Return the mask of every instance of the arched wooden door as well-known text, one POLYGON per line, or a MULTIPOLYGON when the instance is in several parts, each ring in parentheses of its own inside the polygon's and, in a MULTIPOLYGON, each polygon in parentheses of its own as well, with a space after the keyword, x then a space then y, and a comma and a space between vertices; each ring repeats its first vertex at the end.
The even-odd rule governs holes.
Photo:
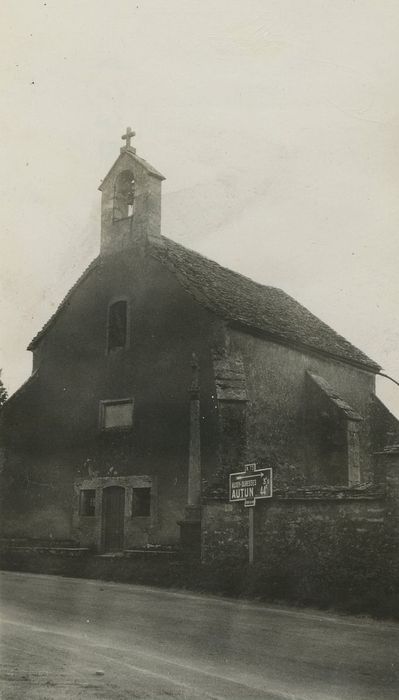
POLYGON ((104 537, 103 539, 105 552, 111 552, 122 551, 124 546, 124 526, 125 504, 125 488, 118 486, 110 486, 103 489, 103 527, 104 537))

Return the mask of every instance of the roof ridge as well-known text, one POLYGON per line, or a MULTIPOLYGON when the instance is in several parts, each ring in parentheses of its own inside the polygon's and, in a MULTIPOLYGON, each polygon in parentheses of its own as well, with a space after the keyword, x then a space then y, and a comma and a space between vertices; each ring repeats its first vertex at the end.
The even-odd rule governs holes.
MULTIPOLYGON (((242 273, 227 267, 222 264, 192 248, 186 246, 168 237, 161 235, 161 239, 195 255, 196 255, 215 266, 225 271, 230 275, 234 275, 249 282, 252 285, 256 285, 261 288, 264 289, 274 290, 294 299, 294 297, 292 297, 280 287, 273 285, 266 285, 242 273)), ((159 242, 154 237, 151 241, 151 245, 159 246, 159 242)))

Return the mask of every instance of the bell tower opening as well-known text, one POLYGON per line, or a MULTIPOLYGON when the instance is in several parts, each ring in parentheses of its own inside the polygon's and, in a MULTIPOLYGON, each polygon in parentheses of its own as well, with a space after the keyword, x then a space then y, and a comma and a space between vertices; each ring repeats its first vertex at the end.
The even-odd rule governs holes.
POLYGON ((133 173, 129 170, 125 170, 120 173, 116 179, 114 187, 113 222, 133 216, 135 199, 135 189, 136 185, 133 173))

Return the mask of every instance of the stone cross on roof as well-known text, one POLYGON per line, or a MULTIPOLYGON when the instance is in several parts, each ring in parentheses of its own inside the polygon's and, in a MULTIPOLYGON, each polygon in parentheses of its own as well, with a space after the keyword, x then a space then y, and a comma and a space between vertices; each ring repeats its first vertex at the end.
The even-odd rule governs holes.
POLYGON ((125 140, 126 142, 126 148, 130 148, 131 146, 131 139, 137 134, 133 131, 132 131, 131 127, 127 127, 126 132, 125 134, 121 136, 122 140, 125 140))

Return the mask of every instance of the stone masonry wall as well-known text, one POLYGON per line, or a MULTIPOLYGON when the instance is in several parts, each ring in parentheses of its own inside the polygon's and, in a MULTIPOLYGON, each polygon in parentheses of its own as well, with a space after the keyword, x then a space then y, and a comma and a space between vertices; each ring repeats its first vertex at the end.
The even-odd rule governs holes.
MULTIPOLYGON (((308 489, 295 492, 285 496, 279 494, 269 501, 258 501, 255 508, 254 523, 255 560, 267 561, 273 552, 287 553, 292 543, 302 541, 305 556, 307 548, 305 537, 310 530, 319 535, 322 528, 332 537, 344 524, 350 524, 353 531, 360 534, 374 531, 378 527, 383 526, 386 519, 386 501, 382 493, 375 492, 368 495, 356 494, 350 490, 324 489, 313 490, 308 489)), ((232 504, 218 500, 209 500, 203 505, 202 536, 202 557, 205 562, 228 556, 248 558, 248 535, 249 509, 242 504, 232 504)), ((309 544, 308 556, 313 557, 309 544)))

